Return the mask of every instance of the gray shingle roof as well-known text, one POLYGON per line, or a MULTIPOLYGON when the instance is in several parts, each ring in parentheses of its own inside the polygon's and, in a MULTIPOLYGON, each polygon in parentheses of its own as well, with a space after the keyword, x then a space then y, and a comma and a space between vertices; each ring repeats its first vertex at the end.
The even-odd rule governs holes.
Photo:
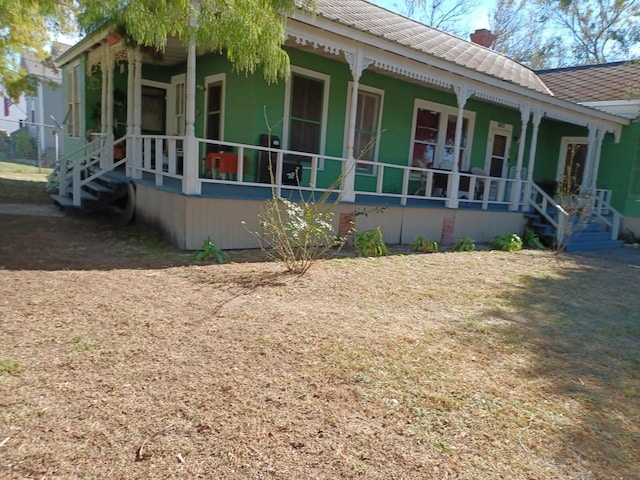
POLYGON ((554 93, 557 97, 574 102, 584 102, 637 99, 640 95, 640 62, 619 62, 571 67, 538 71, 538 75, 554 93))
POLYGON ((420 53, 427 54, 502 80, 516 84, 539 92, 550 93, 550 91, 532 70, 499 53, 398 14, 364 0, 317 0, 317 14, 336 23, 391 41, 420 53))

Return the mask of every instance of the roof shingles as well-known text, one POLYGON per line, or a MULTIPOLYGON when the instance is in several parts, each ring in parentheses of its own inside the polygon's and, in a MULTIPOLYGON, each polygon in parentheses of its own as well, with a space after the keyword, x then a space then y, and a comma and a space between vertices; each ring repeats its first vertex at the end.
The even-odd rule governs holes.
POLYGON ((363 0, 317 0, 317 11, 319 15, 339 24, 386 39, 410 48, 417 52, 430 55, 502 80, 516 84, 539 92, 550 93, 549 89, 536 75, 533 71, 503 55, 481 46, 454 36, 400 15, 363 0))
POLYGON ((617 62, 538 71, 537 74, 558 97, 574 102, 586 102, 620 100, 628 100, 640 97, 640 62, 617 62))

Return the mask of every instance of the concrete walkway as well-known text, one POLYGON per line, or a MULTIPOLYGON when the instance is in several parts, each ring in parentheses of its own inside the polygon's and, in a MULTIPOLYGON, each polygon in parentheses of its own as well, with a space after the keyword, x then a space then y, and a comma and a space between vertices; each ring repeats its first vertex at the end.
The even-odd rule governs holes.
POLYGON ((41 216, 58 217, 65 216, 65 213, 53 204, 0 204, 0 214, 13 215, 22 215, 41 216))

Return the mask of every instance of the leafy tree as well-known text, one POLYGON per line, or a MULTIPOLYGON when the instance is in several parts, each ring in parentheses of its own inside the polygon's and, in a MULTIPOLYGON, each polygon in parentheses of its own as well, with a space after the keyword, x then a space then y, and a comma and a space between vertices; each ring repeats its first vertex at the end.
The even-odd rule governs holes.
POLYGON ((0 67, 0 83, 9 97, 16 98, 23 92, 32 93, 35 84, 20 67, 20 56, 27 52, 38 59, 45 60, 49 54, 46 49, 51 36, 61 32, 68 31, 72 26, 71 21, 75 7, 73 0, 0 0, 0 67))
POLYGON ((600 63, 616 60, 628 59, 631 47, 640 40, 640 29, 637 22, 640 14, 640 0, 535 0, 543 21, 548 22, 547 27, 556 38, 561 39, 567 45, 570 55, 570 63, 583 63, 587 64, 600 63))
POLYGON ((430 26, 462 36, 466 36, 470 29, 468 21, 471 13, 476 9, 480 2, 475 0, 403 0, 403 13, 410 17, 414 18, 430 26))
POLYGON ((637 24, 638 15, 640 15, 640 0, 497 0, 496 7, 491 13, 491 28, 496 37, 494 49, 511 57, 535 69, 558 67, 579 64, 590 64, 629 59, 631 47, 640 40, 640 30, 637 24))
MULTIPOLYGON (((79 23, 88 32, 104 27, 117 29, 129 39, 141 45, 154 47, 161 51, 166 47, 167 36, 178 36, 185 44, 193 37, 200 49, 224 52, 237 70, 253 74, 260 67, 267 81, 272 82, 289 74, 289 58, 281 47, 285 39, 285 20, 296 8, 296 0, 238 0, 231 2, 227 0, 169 0, 163 1, 137 0, 83 0, 79 23)), ((303 5, 310 9, 315 0, 304 0, 303 5)))

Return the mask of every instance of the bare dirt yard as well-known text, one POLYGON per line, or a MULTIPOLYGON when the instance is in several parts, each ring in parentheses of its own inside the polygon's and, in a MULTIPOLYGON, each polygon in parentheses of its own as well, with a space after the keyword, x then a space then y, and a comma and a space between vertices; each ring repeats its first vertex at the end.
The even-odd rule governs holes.
MULTIPOLYGON (((81 218, 1 214, 0 219, 0 479, 14 479, 640 479, 640 250, 626 249, 609 254, 559 255, 545 251, 409 254, 373 259, 347 255, 319 262, 303 277, 287 276, 279 265, 261 260, 257 252, 230 252, 229 264, 199 263, 132 226, 123 227, 107 217, 81 218)), ((0 177, 0 203, 27 203, 15 190, 29 192, 30 203, 47 202, 42 175, 0 177)))

